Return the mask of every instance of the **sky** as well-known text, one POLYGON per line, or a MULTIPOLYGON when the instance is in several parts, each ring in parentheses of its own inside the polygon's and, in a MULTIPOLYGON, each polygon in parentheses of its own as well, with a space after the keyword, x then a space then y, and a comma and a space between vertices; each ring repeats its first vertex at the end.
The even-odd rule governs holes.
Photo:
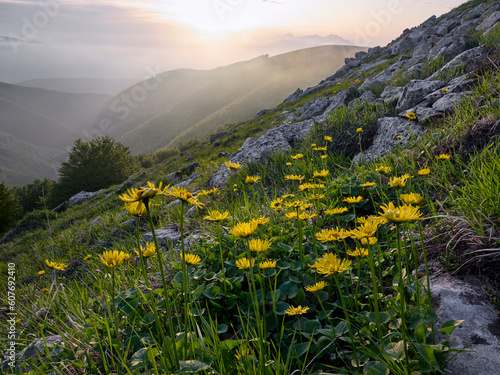
POLYGON ((219 0, 119 0, 0 0, 0 82, 16 83, 29 79, 67 77, 110 78, 140 78, 164 71, 181 68, 209 69, 256 57, 263 54, 274 55, 292 50, 328 43, 368 46, 385 45, 401 34, 404 29, 416 26, 433 15, 440 15, 465 2, 461 0, 219 0))

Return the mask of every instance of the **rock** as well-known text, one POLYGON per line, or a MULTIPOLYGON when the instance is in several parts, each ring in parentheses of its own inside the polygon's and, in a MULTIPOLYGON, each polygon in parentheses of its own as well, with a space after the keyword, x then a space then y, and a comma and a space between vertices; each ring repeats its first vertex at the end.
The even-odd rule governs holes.
POLYGON ((179 180, 182 176, 182 172, 178 171, 176 171, 171 173, 165 177, 167 183, 173 183, 179 180))
POLYGON ((250 119, 251 120, 257 119, 257 118, 262 116, 266 114, 271 111, 265 109, 260 111, 255 115, 255 116, 250 119))
POLYGON ((90 228, 92 228, 100 222, 102 221, 102 216, 99 216, 95 218, 90 224, 90 228))
MULTIPOLYGON (((156 229, 155 232, 158 242, 160 246, 168 248, 172 248, 175 243, 180 240, 181 236, 175 227, 161 227, 163 228, 156 229)), ((145 242, 153 243, 154 241, 152 232, 148 232, 143 235, 143 238, 145 242)))
POLYGON ((347 105, 350 100, 350 96, 347 90, 342 90, 335 96, 331 98, 331 100, 330 104, 327 109, 323 112, 324 117, 325 116, 329 114, 339 107, 347 105))
POLYGON ((183 242, 184 242, 185 250, 189 249, 201 243, 200 237, 197 235, 193 234, 186 237, 183 242))
POLYGON ((103 189, 100 190, 95 192, 88 192, 82 191, 79 193, 73 196, 68 200, 70 204, 74 205, 78 205, 84 203, 103 191, 103 189))
POLYGON ((466 92, 458 93, 448 93, 441 98, 433 104, 432 108, 437 111, 444 112, 446 109, 446 112, 453 112, 457 105, 462 101, 463 97, 471 93, 470 90, 466 92))
POLYGON ((226 157, 230 155, 229 153, 225 152, 219 152, 217 156, 220 158, 222 157, 226 157))
POLYGON ((215 142, 216 140, 230 133, 227 131, 223 131, 221 132, 220 132, 210 135, 210 144, 216 143, 215 142))
POLYGON ((132 180, 126 180, 128 181, 124 182, 116 192, 120 194, 124 193, 129 188, 134 184, 134 181, 132 180))
POLYGON ((198 178, 201 176, 199 174, 195 172, 190 177, 183 181, 173 186, 174 187, 180 187, 184 188, 191 184, 193 182, 198 178))
POLYGON ((372 146, 371 146, 366 150, 358 154, 353 158, 352 163, 356 164, 361 162, 364 163, 374 160, 380 156, 383 156, 390 152, 395 146, 401 146, 407 143, 409 139, 413 136, 420 134, 423 130, 421 126, 410 120, 397 117, 385 117, 378 119, 377 123, 378 129, 375 135, 372 146), (403 137, 400 139, 396 138, 399 136, 403 137))
POLYGON ((399 100, 404 90, 404 87, 394 87, 389 85, 385 87, 384 91, 382 92, 381 97, 386 102, 390 102, 394 101, 399 100))
POLYGON ((443 116, 443 113, 435 110, 432 108, 421 107, 417 107, 415 110, 416 115, 417 113, 417 118, 418 122, 424 122, 427 120, 438 117, 443 116))
POLYGON ((283 103, 287 103, 298 99, 302 96, 303 92, 304 91, 299 88, 297 88, 297 90, 292 94, 286 98, 283 102, 283 103))
POLYGON ((481 23, 477 26, 475 30, 478 31, 485 31, 496 25, 496 24, 500 19, 500 11, 497 11, 490 14, 483 19, 481 23))
MULTIPOLYGON (((61 335, 54 335, 52 336, 47 336, 42 339, 39 339, 30 343, 27 347, 17 354, 14 361, 15 365, 15 368, 9 366, 12 361, 8 359, 2 363, 2 371, 5 373, 10 372, 10 370, 20 371, 23 364, 28 360, 33 359, 37 365, 41 364, 40 360, 38 359, 41 355, 42 358, 46 357, 47 350, 51 358, 54 358, 53 349, 55 347, 63 341, 61 335)), ((32 367, 28 365, 25 370, 27 371, 31 371, 32 367)))
MULTIPOLYGON (((449 340, 450 347, 460 349, 468 349, 476 351, 461 353, 450 361, 446 369, 448 375, 475 375, 479 374, 490 375, 495 375, 499 373, 500 365, 500 319, 494 306, 489 302, 489 298, 482 288, 485 282, 471 276, 465 282, 447 275, 440 275, 431 279, 431 288, 433 305, 438 317, 437 328, 443 323, 449 320, 464 320, 454 331, 449 340)), ((441 336, 441 342, 446 338, 441 336)))
MULTIPOLYGON (((244 165, 250 161, 259 162, 263 162, 272 154, 278 151, 288 151, 294 146, 296 141, 302 139, 309 133, 316 121, 313 119, 290 124, 287 123, 279 125, 269 130, 264 134, 258 138, 251 137, 247 138, 239 151, 229 157, 230 161, 244 165)), ((212 177, 210 181, 210 187, 222 188, 226 183, 231 173, 226 166, 222 165, 216 173, 212 177)))
POLYGON ((331 98, 325 97, 323 98, 317 99, 310 101, 303 106, 300 110, 300 119, 307 119, 323 114, 329 106, 331 102, 331 98))
POLYGON ((63 211, 68 208, 70 202, 66 201, 60 204, 51 211, 54 212, 58 213, 63 211))
POLYGON ((189 163, 187 167, 183 168, 183 171, 189 173, 194 172, 198 167, 199 169, 200 165, 198 162, 189 163))
POLYGON ((374 102, 377 98, 375 94, 373 92, 369 91, 365 91, 359 98, 353 100, 349 103, 349 107, 353 107, 357 105, 361 105, 374 102))
POLYGON ((442 81, 413 80, 411 80, 405 87, 403 92, 396 106, 396 111, 401 112, 415 106, 419 103, 424 100, 425 96, 444 86, 446 84, 442 81))
POLYGON ((440 69, 428 78, 426 80, 433 80, 439 77, 440 75, 448 70, 452 70, 464 65, 469 72, 473 69, 486 59, 488 51, 487 47, 485 45, 481 45, 481 46, 474 48, 468 50, 460 54, 454 58, 440 69))
POLYGON ((194 217, 197 211, 197 208, 194 206, 193 206, 189 208, 185 215, 187 218, 191 218, 194 217))

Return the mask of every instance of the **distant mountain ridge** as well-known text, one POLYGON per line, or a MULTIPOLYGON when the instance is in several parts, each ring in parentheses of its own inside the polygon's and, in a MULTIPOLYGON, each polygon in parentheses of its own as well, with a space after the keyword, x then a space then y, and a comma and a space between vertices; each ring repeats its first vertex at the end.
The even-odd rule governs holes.
POLYGON ((298 87, 307 87, 317 83, 326 76, 330 75, 343 65, 345 59, 367 48, 351 46, 322 46, 305 49, 271 57, 265 56, 206 71, 182 69, 163 73, 129 88, 112 99, 100 113, 93 130, 97 136, 100 132, 109 134, 130 147, 134 153, 150 152, 161 148, 174 146, 186 140, 194 138, 204 138, 224 123, 241 121, 249 119, 262 109, 276 106, 298 87))
POLYGON ((115 95, 136 83, 139 79, 131 78, 110 79, 98 78, 49 78, 45 79, 34 79, 16 83, 16 85, 27 87, 31 87, 64 92, 85 94, 87 93, 111 95, 115 95))

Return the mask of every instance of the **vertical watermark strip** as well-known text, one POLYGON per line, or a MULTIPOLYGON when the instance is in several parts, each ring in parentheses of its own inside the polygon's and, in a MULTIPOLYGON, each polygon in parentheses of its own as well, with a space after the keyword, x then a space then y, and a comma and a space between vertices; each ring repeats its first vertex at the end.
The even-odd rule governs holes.
POLYGON ((20 319, 17 318, 16 305, 16 267, 15 263, 8 263, 8 268, 7 272, 8 276, 7 289, 7 300, 9 313, 8 311, 7 316, 8 316, 7 323, 7 362, 10 368, 14 371, 16 364, 16 346, 17 332, 16 325, 20 319))

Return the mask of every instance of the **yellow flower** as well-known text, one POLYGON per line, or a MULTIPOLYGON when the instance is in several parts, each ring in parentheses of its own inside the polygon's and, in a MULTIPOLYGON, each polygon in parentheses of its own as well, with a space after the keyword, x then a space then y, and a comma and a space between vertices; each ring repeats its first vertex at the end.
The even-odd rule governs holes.
POLYGON ((197 255, 193 254, 185 254, 185 255, 184 259, 181 254, 181 258, 183 258, 184 262, 190 265, 194 266, 200 263, 201 262, 201 258, 197 255))
POLYGON ((243 222, 236 225, 235 227, 231 228, 230 233, 235 236, 237 237, 246 238, 253 234, 257 229, 258 228, 258 224, 259 223, 251 221, 253 222, 243 222))
POLYGON ((446 160, 450 159, 451 155, 447 154, 443 154, 443 153, 441 154, 437 156, 436 155, 436 159, 441 160, 446 160))
POLYGON ((410 112, 406 114, 406 117, 411 120, 413 120, 417 119, 417 114, 413 112, 410 112))
POLYGON ((286 164, 287 166, 291 166, 293 164, 291 162, 287 162, 286 164))
POLYGON ((335 84, 339 85, 338 86, 342 84, 339 82, 335 84))
POLYGON ((325 288, 328 284, 324 281, 320 281, 312 285, 310 285, 306 287, 305 288, 306 291, 313 292, 319 291, 325 288))
POLYGON ((147 212, 145 204, 141 201, 135 201, 137 202, 132 202, 125 205, 127 212, 131 215, 138 217, 145 215, 147 212))
POLYGON ((103 263, 107 266, 111 268, 118 266, 130 257, 130 255, 122 251, 114 250, 110 251, 107 251, 103 252, 102 257, 100 254, 99 256, 102 262, 103 263))
POLYGON ((356 222, 360 224, 363 224, 367 222, 368 220, 368 218, 366 217, 358 217, 357 219, 356 217, 356 222))
POLYGON ((249 184, 253 184, 260 180, 262 178, 259 176, 246 176, 246 183, 249 184))
POLYGON ((381 174, 386 174, 391 171, 391 168, 387 166, 380 166, 376 168, 375 171, 381 174))
POLYGON ((373 220, 369 220, 363 224, 358 228, 351 230, 350 233, 351 237, 358 239, 361 239, 365 237, 370 237, 374 235, 378 228, 379 224, 377 221, 373 220))
POLYGON ((286 175, 285 178, 285 180, 288 180, 301 182, 305 177, 306 176, 294 175, 286 175))
POLYGON ((38 272, 38 275, 42 275, 45 274, 46 271, 44 270, 42 270, 38 272))
MULTIPOLYGON (((146 247, 142 246, 141 246, 140 250, 142 254, 143 257, 146 258, 153 256, 156 254, 156 248, 154 243, 146 243, 146 247)), ((140 254, 138 250, 134 248, 134 252, 139 256, 140 256, 140 254)))
POLYGON ((204 190, 200 191, 197 195, 197 197, 200 196, 207 196, 220 193, 221 192, 217 189, 219 188, 215 188, 208 190, 204 190))
POLYGON ((341 214, 348 211, 348 208, 344 207, 340 207, 331 209, 325 211, 325 214, 330 215, 336 215, 341 214))
POLYGON ((241 350, 237 350, 235 356, 238 360, 240 360, 244 357, 247 357, 249 355, 249 351, 247 347, 242 347, 241 350))
POLYGON ((204 204, 193 197, 192 193, 187 190, 187 189, 179 187, 174 187, 166 192, 166 195, 168 195, 176 198, 184 202, 186 202, 193 205, 197 207, 202 207, 204 204))
POLYGON ((46 265, 51 268, 58 270, 63 270, 63 271, 69 266, 63 263, 59 263, 50 261, 47 259, 46 258, 45 263, 46 265))
POLYGON ((407 174, 405 174, 400 177, 391 177, 389 183, 390 186, 394 188, 401 188, 405 186, 407 182, 407 180, 411 177, 407 174))
POLYGON ((309 307, 303 307, 300 305, 296 307, 290 306, 286 311, 285 309, 285 314, 290 316, 299 315, 305 314, 309 309, 309 307))
POLYGON ((349 237, 349 232, 342 228, 338 228, 325 229, 315 234, 315 236, 319 241, 323 243, 328 242, 339 241, 339 242, 348 237, 349 237))
POLYGON ((327 151, 327 147, 314 147, 313 150, 318 151, 327 151))
POLYGON ((313 148, 318 146, 316 145, 318 144, 314 143, 310 145, 312 146, 310 147, 314 147, 313 148))
POLYGON ((241 166, 241 164, 239 163, 234 163, 230 161, 226 161, 224 164, 230 171, 233 170, 238 170, 241 166))
POLYGON ((295 197, 295 195, 293 194, 285 194, 280 197, 283 199, 291 199, 295 197))
POLYGON ((403 136, 399 135, 397 137, 398 140, 402 139, 402 137, 403 136))
POLYGON ((447 88, 443 88, 442 91, 443 92, 445 93, 449 91, 447 88))
POLYGON ((93 256, 89 254, 85 256, 83 260, 85 261, 91 258, 93 256))
POLYGON ((246 257, 241 259, 236 260, 236 265, 238 269, 246 270, 247 269, 253 268, 255 264, 255 260, 253 259, 252 258, 250 262, 246 257))
POLYGON ((285 216, 290 219, 296 219, 298 218, 302 220, 307 220, 316 217, 316 214, 314 213, 309 213, 311 214, 305 213, 297 214, 297 212, 293 211, 295 212, 286 213, 285 216))
POLYGON ((225 211, 226 212, 222 213, 217 210, 209 210, 209 214, 203 218, 206 220, 213 221, 220 221, 224 220, 229 217, 229 212, 225 211))
POLYGON ((361 238, 360 242, 362 243, 360 244, 367 246, 367 245, 371 245, 371 246, 375 245, 378 241, 376 237, 367 237, 369 238, 364 237, 366 238, 361 238))
POLYGON ((368 249, 366 248, 360 248, 356 247, 356 250, 352 251, 351 250, 347 250, 347 255, 355 257, 363 257, 368 255, 368 249))
POLYGON ((328 136, 324 136, 324 140, 330 142, 332 142, 332 137, 328 136))
POLYGON ((349 197, 342 200, 345 202, 351 204, 355 204, 360 203, 363 199, 362 195, 357 197, 349 197))
POLYGON ((271 269, 276 267, 277 262, 275 261, 264 261, 259 263, 259 268, 263 270, 271 269))
POLYGON ((157 195, 161 194, 165 194, 165 190, 170 186, 168 184, 162 191, 162 181, 157 188, 154 183, 148 182, 148 187, 142 187, 139 189, 134 188, 126 190, 128 191, 118 197, 125 202, 130 203, 153 198, 157 195))
POLYGON ((316 260, 312 267, 315 268, 317 273, 322 274, 326 277, 336 273, 340 273, 348 271, 352 268, 352 262, 347 259, 340 260, 336 255, 330 254, 326 254, 321 258, 316 260))
POLYGON ((255 224, 262 225, 267 224, 270 220, 271 219, 264 217, 266 216, 261 216, 263 217, 255 218, 251 219, 250 222, 257 223, 255 224))
POLYGON ((412 193, 408 194, 402 194, 400 195, 400 199, 407 204, 412 205, 418 205, 421 201, 422 203, 423 198, 422 196, 416 193, 412 193))
POLYGON ((360 187, 371 187, 376 185, 376 183, 372 182, 367 182, 365 183, 360 185, 360 187))
POLYGON ((293 156, 290 157, 294 160, 297 160, 303 158, 303 154, 297 153, 299 154, 297 154, 293 156))
POLYGON ((258 239, 254 239, 249 241, 249 249, 254 252, 259 253, 267 251, 271 245, 270 241, 258 239))
POLYGON ((422 214, 419 210, 419 208, 410 205, 406 205, 395 207, 391 201, 388 205, 381 206, 384 212, 379 212, 380 215, 393 223, 398 224, 409 222, 422 219, 422 214))
POLYGON ((285 206, 289 208, 302 208, 306 203, 300 200, 295 200, 297 201, 289 202, 285 203, 285 206))
POLYGON ((363 131, 363 130, 361 127, 356 129, 356 133, 362 133, 363 131))
POLYGON ((305 183, 301 185, 299 185, 299 190, 302 191, 306 191, 310 190, 323 188, 325 187, 324 184, 319 184, 305 183))
POLYGON ((49 293, 49 289, 48 288, 43 288, 42 291, 46 292, 44 293, 49 293))
POLYGON ((418 171, 418 175, 421 176, 428 175, 430 173, 430 169, 429 168, 425 168, 423 169, 422 169, 418 171))
POLYGON ((327 155, 323 155, 322 154, 321 159, 326 159, 327 157, 327 155))
POLYGON ((324 178, 328 176, 329 175, 329 171, 325 169, 324 169, 320 171, 321 172, 316 171, 313 173, 313 177, 316 178, 324 178))
POLYGON ((270 202, 270 208, 278 212, 279 210, 280 212, 283 208, 282 207, 283 199, 279 198, 276 199, 270 202))

